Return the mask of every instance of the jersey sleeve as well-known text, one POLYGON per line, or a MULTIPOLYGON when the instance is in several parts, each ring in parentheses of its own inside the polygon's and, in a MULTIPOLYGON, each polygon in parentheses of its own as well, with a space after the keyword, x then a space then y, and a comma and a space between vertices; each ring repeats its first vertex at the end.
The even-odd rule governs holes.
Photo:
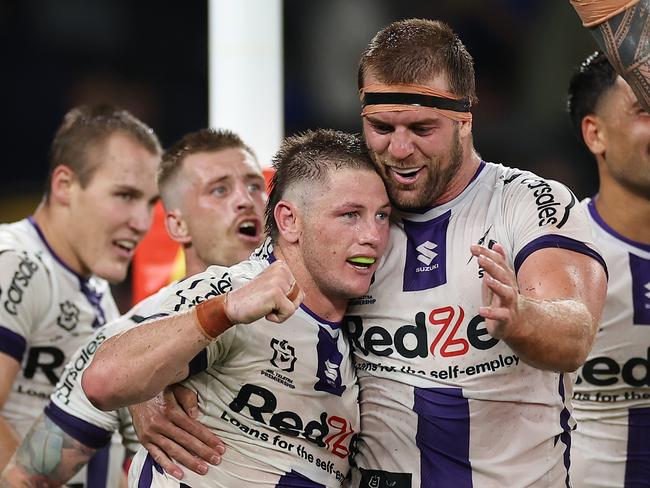
MULTIPOLYGON (((158 316, 164 316, 186 312, 202 302, 226 293, 233 289, 233 280, 229 268, 215 266, 211 266, 207 271, 187 278, 181 281, 169 289, 166 296, 161 305, 158 316)), ((214 340, 190 362, 189 367, 191 376, 203 371, 223 357, 228 350, 232 334, 228 332, 214 340)))
POLYGON ((508 231, 514 263, 515 272, 517 272, 527 257, 538 250, 552 247, 565 249, 587 255, 597 260, 606 269, 605 263, 594 243, 587 216, 573 193, 564 185, 556 181, 543 179, 530 173, 525 173, 519 177, 509 182, 505 190, 502 212, 508 231))
POLYGON ((48 270, 38 256, 23 250, 5 250, 0 252, 0 351, 13 357, 19 362, 21 362, 30 339, 46 316, 51 300, 51 292, 52 286, 48 270))
POLYGON ((120 419, 117 411, 102 411, 94 407, 88 399, 81 385, 81 378, 100 345, 109 338, 137 325, 129 316, 123 316, 98 330, 73 356, 67 364, 61 377, 50 397, 50 401, 45 410, 45 414, 64 431, 69 435, 89 447, 98 449, 106 445, 110 440, 112 434, 120 428, 120 419))

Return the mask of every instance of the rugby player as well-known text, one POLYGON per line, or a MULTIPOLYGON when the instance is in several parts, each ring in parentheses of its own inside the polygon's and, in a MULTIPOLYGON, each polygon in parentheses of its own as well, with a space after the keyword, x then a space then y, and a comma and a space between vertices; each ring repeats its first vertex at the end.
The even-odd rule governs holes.
MULTIPOLYGON (((158 175, 158 185, 165 210, 165 226, 170 237, 183 246, 186 274, 191 275, 204 271, 210 264, 232 265, 246 258, 262 241, 262 218, 266 198, 264 177, 253 152, 234 132, 203 129, 184 136, 164 153, 158 175)), ((99 345, 108 338, 136 325, 155 313, 166 293, 165 288, 141 302, 119 319, 100 329, 76 353, 68 364, 45 410, 26 435, 12 460, 3 473, 0 484, 4 486, 23 486, 47 481, 52 486, 67 482, 97 450, 108 442, 113 432, 120 430, 127 448, 133 455, 139 446, 128 409, 105 412, 98 410, 88 401, 80 384, 81 375, 99 345)), ((149 443, 148 447, 155 452, 155 446, 149 443)), ((183 474, 176 470, 175 475, 180 478, 183 474)))
MULTIPOLYGON (((124 279, 136 246, 151 226, 153 206, 158 197, 155 177, 161 154, 159 141, 152 130, 125 110, 106 105, 76 107, 67 113, 57 131, 50 148, 49 171, 44 197, 32 217, 0 227, 0 468, 4 467, 20 442, 43 409, 69 358, 98 328, 119 315, 107 282, 116 283, 124 279)), ((99 487, 106 476, 106 456, 98 460, 87 484, 99 487)), ((122 459, 118 459, 115 472, 119 476, 122 459)))
POLYGON ((579 371, 573 398, 574 414, 578 422, 572 445, 572 478, 574 487, 595 487, 648 486, 650 482, 650 348, 650 170, 650 116, 637 99, 628 83, 618 75, 604 54, 597 52, 587 58, 573 75, 568 92, 568 108, 576 135, 596 159, 600 181, 598 194, 581 202, 589 216, 595 239, 609 268, 616 271, 611 274, 603 315, 593 348, 586 362, 579 371))
POLYGON ((142 325, 104 343, 83 376, 83 387, 91 401, 103 409, 111 409, 149 398, 166 386, 190 376, 186 384, 198 393, 202 420, 228 445, 220 463, 203 478, 189 471, 182 484, 159 467, 144 449, 133 459, 130 486, 199 486, 225 487, 248 486, 340 486, 348 471, 352 440, 359 429, 358 392, 349 346, 339 326, 349 299, 365 294, 388 241, 390 205, 384 188, 360 138, 335 131, 321 130, 286 139, 276 157, 273 184, 266 212, 266 224, 270 240, 260 251, 258 257, 229 268, 215 266, 176 285, 162 308, 163 313, 190 312, 142 325))

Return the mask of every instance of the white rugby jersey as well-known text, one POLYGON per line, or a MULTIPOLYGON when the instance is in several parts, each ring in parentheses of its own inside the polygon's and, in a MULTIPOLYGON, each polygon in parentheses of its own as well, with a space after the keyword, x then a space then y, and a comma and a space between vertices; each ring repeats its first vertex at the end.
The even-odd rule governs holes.
POLYGON ((469 247, 477 243, 491 248, 496 242, 504 246, 509 263, 517 272, 528 255, 545 247, 561 247, 602 260, 593 246, 586 215, 567 187, 524 171, 484 162, 465 190, 452 201, 420 213, 400 214, 398 226, 392 226, 389 247, 367 296, 352 301, 345 323, 349 330, 360 384, 361 432, 353 486, 380 488, 439 487, 489 487, 524 486, 556 487, 568 484, 570 432, 575 425, 570 408, 572 377, 527 366, 504 342, 489 336, 480 313, 482 273, 469 247))
POLYGON ((572 452, 572 473, 575 486, 641 486, 650 481, 650 245, 635 242, 620 235, 605 223, 597 211, 593 200, 587 199, 581 203, 589 215, 595 241, 611 271, 607 297, 599 329, 591 352, 586 362, 579 371, 573 397, 574 415, 578 421, 572 452))
POLYGON ((95 352, 105 340, 138 325, 147 319, 155 318, 163 300, 167 297, 168 291, 172 285, 168 285, 134 306, 130 311, 100 329, 77 351, 66 365, 63 373, 50 398, 50 402, 45 409, 45 414, 66 433, 85 445, 97 449, 107 444, 114 432, 120 431, 125 448, 134 453, 140 446, 131 418, 128 408, 110 411, 102 411, 94 407, 85 394, 81 385, 81 376, 91 362, 95 352))
MULTIPOLYGON (((278 324, 261 319, 251 324, 236 325, 223 334, 192 361, 190 370, 195 374, 184 383, 199 394, 200 421, 213 430, 228 446, 219 466, 211 466, 205 477, 187 471, 182 483, 193 488, 267 486, 338 487, 348 473, 351 442, 359 430, 358 389, 348 345, 338 324, 321 319, 303 305, 284 323, 278 324)), ((270 265, 268 260, 250 260, 230 268, 213 266, 203 273, 180 282, 164 309, 170 311, 183 310, 211 297, 242 285, 270 265)), ((166 474, 142 448, 133 462, 129 476, 131 487, 185 486, 166 474)))
POLYGON ((82 277, 69 268, 51 249, 34 220, 30 218, 11 224, 0 225, 0 351, 16 359, 21 365, 10 394, 1 413, 22 438, 42 411, 69 358, 101 325, 119 316, 107 281, 94 276, 89 278, 82 277))

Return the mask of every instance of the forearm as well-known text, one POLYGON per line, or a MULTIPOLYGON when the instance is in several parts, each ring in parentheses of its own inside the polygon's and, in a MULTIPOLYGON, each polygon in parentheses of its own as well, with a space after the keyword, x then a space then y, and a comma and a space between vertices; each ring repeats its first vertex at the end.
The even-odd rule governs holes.
MULTIPOLYGON (((646 110, 650 111, 650 0, 640 0, 640 1, 608 19, 589 29, 599 46, 605 53, 617 72, 628 82, 640 102, 646 110)), ((619 0, 622 5, 629 3, 629 0, 619 0)))
POLYGON ((20 443, 20 439, 14 429, 9 424, 5 418, 0 415, 0 471, 5 467, 20 443))
POLYGON ((74 476, 89 460, 96 451, 84 445, 64 432, 46 416, 41 415, 36 421, 16 451, 13 457, 2 473, 0 487, 41 487, 60 486, 74 476))
POLYGON ((96 407, 105 410, 112 410, 151 399, 166 386, 182 380, 188 375, 188 363, 210 343, 210 339, 197 327, 195 311, 193 310, 184 314, 172 316, 136 327, 106 341, 98 350, 91 364, 85 372, 82 379, 82 385, 87 396, 96 407))
POLYGON ((519 311, 516 326, 509 329, 509 336, 502 338, 523 361, 532 366, 540 369, 567 372, 574 371, 583 364, 591 348, 597 328, 597 325, 585 304, 575 300, 538 300, 520 296, 518 305, 519 311))

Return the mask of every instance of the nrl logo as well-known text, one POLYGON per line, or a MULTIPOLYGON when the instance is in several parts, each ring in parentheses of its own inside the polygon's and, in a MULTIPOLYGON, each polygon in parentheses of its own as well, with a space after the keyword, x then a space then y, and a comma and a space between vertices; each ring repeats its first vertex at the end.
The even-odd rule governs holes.
POLYGON ((270 361, 272 365, 281 370, 287 372, 292 372, 294 369, 294 365, 296 361, 295 351, 294 347, 290 346, 286 340, 279 341, 274 338, 270 341, 270 345, 273 350, 274 355, 270 361))

